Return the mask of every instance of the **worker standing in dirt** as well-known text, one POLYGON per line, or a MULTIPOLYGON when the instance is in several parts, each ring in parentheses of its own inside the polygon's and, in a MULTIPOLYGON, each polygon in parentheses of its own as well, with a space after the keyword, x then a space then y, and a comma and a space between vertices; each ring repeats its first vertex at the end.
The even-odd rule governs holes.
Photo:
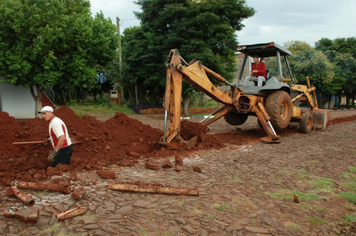
POLYGON ((262 86, 263 82, 266 81, 266 66, 264 62, 260 61, 260 58, 256 55, 254 55, 253 58, 253 62, 250 75, 246 77, 246 81, 257 81, 257 85, 260 86, 262 86))
POLYGON ((72 147, 72 143, 68 133, 68 130, 64 122, 59 118, 55 116, 53 112, 53 108, 49 106, 44 106, 38 113, 42 114, 42 118, 49 122, 49 138, 54 149, 52 153, 47 158, 53 168, 59 164, 65 164, 70 165, 70 162, 73 151, 72 147))

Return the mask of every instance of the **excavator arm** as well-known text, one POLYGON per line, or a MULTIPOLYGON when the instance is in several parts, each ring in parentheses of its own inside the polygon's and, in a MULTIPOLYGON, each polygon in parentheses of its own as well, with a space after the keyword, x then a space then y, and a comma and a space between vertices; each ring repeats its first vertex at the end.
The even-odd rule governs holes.
MULTIPOLYGON (((180 121, 181 111, 182 85, 183 79, 201 91, 206 94, 214 100, 222 104, 222 106, 218 108, 209 115, 215 117, 201 121, 202 125, 208 125, 218 120, 231 110, 237 110, 242 106, 239 103, 239 99, 242 95, 242 91, 238 88, 230 83, 224 78, 203 65, 200 61, 195 61, 189 64, 184 61, 177 49, 172 49, 170 52, 166 62, 166 87, 164 99, 165 116, 164 125, 164 134, 160 141, 160 145, 165 145, 171 142, 175 139, 179 142, 188 145, 195 145, 197 138, 188 141, 188 143, 180 137, 180 121), (227 84, 231 86, 231 90, 230 93, 224 92, 217 88, 210 80, 207 73, 219 81, 227 84), (168 126, 168 117, 169 119, 169 129, 168 126)), ((279 137, 275 132, 269 120, 269 116, 262 104, 262 101, 254 101, 250 104, 248 104, 248 110, 257 114, 270 140, 277 141, 279 137)))
POLYGON ((166 62, 166 86, 164 103, 165 113, 165 120, 164 135, 160 142, 161 144, 170 143, 175 137, 181 142, 183 141, 179 134, 180 130, 181 103, 182 95, 182 85, 183 79, 185 80, 218 102, 224 104, 224 109, 227 113, 228 105, 233 105, 233 98, 227 93, 225 93, 220 90, 211 82, 206 73, 210 74, 222 82, 228 82, 222 77, 201 64, 201 62, 197 61, 186 66, 182 65, 184 61, 181 57, 177 49, 172 49, 170 52, 166 62), (168 115, 170 122, 170 126, 168 130, 168 115))

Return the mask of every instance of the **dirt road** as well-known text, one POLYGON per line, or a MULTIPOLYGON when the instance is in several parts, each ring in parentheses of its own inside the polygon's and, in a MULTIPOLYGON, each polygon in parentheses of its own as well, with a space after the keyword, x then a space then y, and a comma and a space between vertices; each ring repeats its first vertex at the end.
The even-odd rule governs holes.
MULTIPOLYGON (((69 183, 77 190, 83 190, 87 192, 83 199, 75 200, 70 195, 45 191, 23 190, 34 198, 36 207, 40 209, 41 215, 37 223, 24 223, 16 218, 5 218, 0 211, 0 234, 9 235, 183 235, 355 235, 355 217, 356 146, 356 120, 331 125, 324 131, 315 131, 307 135, 296 132, 283 135, 281 144, 269 145, 258 142, 260 134, 257 127, 257 121, 252 118, 238 130, 234 127, 217 122, 209 130, 214 133, 229 133, 230 138, 246 137, 243 141, 244 145, 230 140, 229 144, 217 149, 170 152, 170 155, 151 158, 149 161, 160 164, 169 161, 174 164, 177 154, 184 161, 180 172, 172 168, 146 169, 145 164, 147 158, 142 155, 135 158, 133 166, 123 166, 116 163, 102 167, 103 170, 115 172, 115 179, 103 179, 93 170, 85 170, 76 172, 62 170, 48 180, 57 183, 69 183), (171 195, 139 193, 129 193, 109 190, 107 185, 117 182, 159 184, 166 186, 199 190, 199 196, 171 195), (62 211, 83 205, 88 209, 84 215, 56 222, 51 219, 56 210, 62 211)), ((23 207, 22 203, 13 197, 5 196, 7 186, 0 193, 0 205, 3 210, 9 207, 23 207)), ((160 130, 162 126, 162 117, 129 116, 160 130)), ((331 112, 332 119, 356 116, 356 110, 331 112)), ((158 154, 168 153, 161 150, 158 154)), ((97 147, 95 151, 104 151, 97 147)))

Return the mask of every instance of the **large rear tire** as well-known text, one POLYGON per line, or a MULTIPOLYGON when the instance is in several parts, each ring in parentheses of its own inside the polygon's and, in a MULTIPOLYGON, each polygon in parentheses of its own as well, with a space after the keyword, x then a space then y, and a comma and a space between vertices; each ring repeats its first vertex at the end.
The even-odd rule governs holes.
POLYGON ((241 125, 246 122, 247 118, 248 118, 248 114, 239 113, 233 112, 229 112, 225 114, 224 118, 227 123, 231 125, 241 125))
POLYGON ((292 114, 292 108, 293 106, 289 95, 287 92, 279 90, 272 93, 267 97, 265 107, 267 111, 271 118, 271 122, 274 128, 281 129, 286 128, 290 123, 291 118, 292 114))
POLYGON ((311 113, 310 112, 306 112, 302 114, 302 120, 300 120, 300 132, 305 133, 310 133, 311 129, 312 131, 313 123, 313 118, 311 113))

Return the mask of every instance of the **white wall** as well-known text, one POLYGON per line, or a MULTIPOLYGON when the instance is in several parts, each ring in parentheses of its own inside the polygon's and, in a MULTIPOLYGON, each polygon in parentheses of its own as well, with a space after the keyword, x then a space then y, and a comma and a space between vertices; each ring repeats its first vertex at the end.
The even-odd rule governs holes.
POLYGON ((35 118, 36 113, 35 110, 35 102, 30 93, 30 89, 22 86, 17 86, 10 84, 0 82, 0 111, 7 112, 11 116, 17 119, 35 118))

